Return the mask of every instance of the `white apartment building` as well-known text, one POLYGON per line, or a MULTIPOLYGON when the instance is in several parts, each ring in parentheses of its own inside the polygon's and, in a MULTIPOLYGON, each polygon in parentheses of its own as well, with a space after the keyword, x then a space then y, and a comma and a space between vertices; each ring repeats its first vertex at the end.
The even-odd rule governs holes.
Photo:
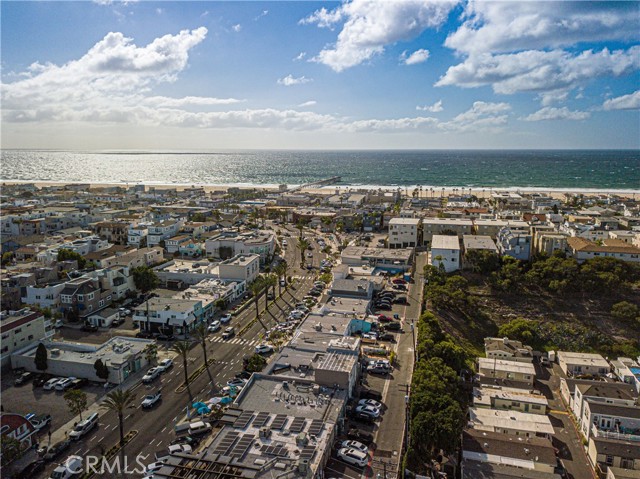
POLYGON ((446 272, 452 272, 460 269, 460 254, 461 250, 459 242, 458 236, 434 235, 431 242, 431 247, 430 264, 437 267, 443 266, 446 272))
POLYGON ((402 217, 398 218, 392 218, 389 222, 389 233, 388 244, 389 248, 393 249, 420 246, 422 243, 422 236, 421 219, 419 218, 402 217))
POLYGON ((1 337, 0 348, 0 362, 2 367, 9 364, 12 353, 35 343, 42 341, 48 341, 55 334, 55 330, 50 320, 45 319, 42 313, 34 312, 27 308, 18 311, 0 312, 0 331, 1 337))
POLYGON ((183 220, 176 220, 170 221, 168 220, 152 224, 148 227, 147 242, 147 247, 157 246, 162 241, 175 236, 183 225, 183 220))
POLYGON ((146 241, 149 230, 148 228, 149 224, 141 223, 137 225, 131 225, 128 231, 127 244, 132 245, 139 247, 143 241, 146 241))
POLYGON ((237 255, 243 255, 256 254, 260 256, 260 264, 264 265, 272 258, 275 251, 276 239, 275 234, 269 231, 265 231, 238 233, 234 231, 224 231, 206 240, 205 247, 207 257, 218 259, 228 259, 237 255))
POLYGON ((245 255, 238 255, 222 262, 218 266, 218 274, 221 279, 230 280, 240 280, 244 281, 248 284, 254 281, 257 277, 259 273, 260 261, 260 256, 256 254, 249 254, 245 255))
POLYGON ((21 298, 22 302, 29 305, 35 305, 41 308, 51 308, 52 311, 57 310, 60 304, 60 292, 64 289, 65 285, 64 283, 55 284, 40 286, 27 286, 25 289, 27 295, 21 298))
POLYGON ((141 331, 161 332, 165 334, 184 334, 184 325, 187 330, 192 330, 200 319, 202 315, 202 304, 200 300, 196 300, 155 297, 143 303, 134 309, 133 319, 134 323, 139 323, 141 331), (147 320, 147 310, 149 315, 147 320))

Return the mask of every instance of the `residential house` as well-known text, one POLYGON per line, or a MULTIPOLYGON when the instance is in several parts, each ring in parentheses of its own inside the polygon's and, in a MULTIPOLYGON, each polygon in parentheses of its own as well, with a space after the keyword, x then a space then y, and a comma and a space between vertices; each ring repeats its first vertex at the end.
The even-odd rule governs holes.
POLYGON ((184 222, 183 220, 166 220, 164 221, 158 222, 148 226, 147 239, 147 246, 149 247, 158 246, 162 242, 177 235, 184 222))
POLYGON ((604 376, 610 372, 610 365, 600 354, 588 353, 581 353, 565 351, 558 351, 557 354, 558 363, 563 372, 568 376, 592 375, 599 376, 604 376))
POLYGON ((528 233, 516 230, 513 230, 509 227, 505 227, 498 232, 497 239, 497 246, 499 253, 503 256, 507 255, 522 261, 529 261, 531 254, 531 250, 532 236, 528 233))
POLYGON ((533 351, 531 347, 523 344, 519 341, 506 338, 497 338, 489 337, 484 339, 485 354, 487 358, 492 359, 496 358, 505 360, 532 363, 533 359, 533 351))
POLYGON ((431 265, 438 267, 442 266, 446 272, 452 272, 460 269, 460 256, 461 250, 458 236, 440 235, 433 235, 431 243, 430 262, 431 265))
POLYGON ((625 261, 640 263, 640 248, 634 246, 619 240, 603 240, 601 245, 583 238, 572 237, 567 240, 569 254, 581 263, 589 259, 600 257, 610 257, 619 259, 625 261))
POLYGON ((185 244, 191 241, 190 235, 182 234, 169 238, 165 239, 165 249, 170 255, 179 251, 181 245, 185 244))
POLYGON ((114 321, 116 321, 120 318, 120 314, 118 310, 111 308, 105 308, 87 317, 86 322, 94 325, 98 327, 107 328, 111 327, 114 321))
POLYGON ((631 440, 636 439, 640 440, 640 406, 635 404, 631 405, 627 405, 606 403, 599 400, 601 398, 588 398, 583 401, 582 415, 580 418, 580 429, 583 436, 587 439, 592 436, 597 437, 606 437, 616 439, 631 440))
POLYGON ((35 305, 42 309, 49 308, 53 311, 58 310, 60 305, 60 294, 66 285, 62 282, 57 283, 40 285, 31 285, 26 287, 25 290, 26 295, 22 298, 22 302, 29 305, 35 305))
POLYGON ((103 263, 103 267, 122 266, 130 270, 142 266, 152 266, 161 263, 163 260, 163 252, 162 248, 156 246, 156 247, 143 248, 119 255, 112 259, 106 259, 103 263))
POLYGON ((463 235, 462 264, 463 268, 471 268, 472 264, 468 261, 467 256, 471 251, 485 251, 493 255, 498 256, 498 251, 495 243, 490 236, 478 235, 463 235))
POLYGON ((85 318, 91 314, 110 305, 113 299, 111 290, 102 289, 99 278, 81 277, 66 282, 64 288, 60 293, 60 312, 70 317, 74 317, 85 318))
POLYGON ((260 255, 260 264, 264 265, 271 261, 275 252, 276 238, 274 233, 270 231, 254 231, 242 233, 238 233, 234 231, 223 231, 215 235, 206 239, 205 245, 205 249, 207 257, 217 259, 227 259, 240 254, 244 255, 255 254, 260 255))
POLYGON ((93 225, 95 231, 97 235, 111 243, 114 243, 120 245, 125 245, 128 243, 129 229, 130 223, 123 221, 101 221, 93 225))
POLYGON ((534 383, 536 375, 533 364, 526 362, 498 359, 496 358, 478 358, 478 373, 484 376, 497 378, 508 379, 525 383, 532 387, 534 383))
POLYGON ((636 471, 640 470, 640 446, 639 448, 640 435, 633 440, 621 440, 611 439, 604 437, 593 437, 589 439, 588 448, 588 456, 591 463, 599 474, 606 474, 609 467, 613 467, 636 471))
POLYGON ((592 381, 584 381, 584 383, 575 384, 573 397, 570 401, 571 411, 578 420, 583 417, 584 407, 585 401, 599 402, 603 404, 616 405, 633 406, 637 401, 637 395, 621 384, 616 382, 592 381))
POLYGON ((470 425, 474 430, 492 432, 516 436, 522 436, 523 438, 542 437, 551 438, 555 433, 554 429, 547 415, 525 413, 512 410, 499 410, 483 408, 469 407, 470 425))

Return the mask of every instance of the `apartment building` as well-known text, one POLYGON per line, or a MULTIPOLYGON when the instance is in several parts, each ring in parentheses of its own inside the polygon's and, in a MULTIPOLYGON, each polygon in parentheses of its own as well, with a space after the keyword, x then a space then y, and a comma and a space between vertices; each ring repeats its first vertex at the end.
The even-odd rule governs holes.
POLYGON ((42 313, 32 311, 28 308, 24 308, 18 311, 2 311, 0 314, 0 332, 1 336, 0 349, 0 361, 2 368, 9 364, 11 355, 16 351, 33 344, 50 340, 56 332, 51 321, 45 318, 42 313))
POLYGON ((92 225, 97 235, 111 243, 114 243, 120 245, 126 245, 128 241, 128 232, 130 224, 129 222, 121 221, 102 221, 92 225))
POLYGON ((392 249, 422 246, 422 234, 421 219, 419 218, 401 217, 399 218, 393 218, 389 221, 388 242, 388 247, 392 249))
POLYGON ((224 231, 206 239, 205 246, 206 256, 210 258, 219 259, 228 259, 238 255, 246 255, 255 254, 259 255, 261 265, 267 264, 271 259, 275 252, 276 238, 274 233, 269 231, 263 231, 239 233, 232 231, 224 231))
POLYGON ((508 379, 525 383, 532 387, 535 380, 536 374, 533 364, 526 362, 506 360, 494 358, 478 358, 478 373, 484 376, 504 379, 508 379))
POLYGON ((429 217, 422 220, 423 230, 423 241, 425 245, 430 245, 434 235, 441 235, 452 232, 460 239, 465 235, 473 234, 473 222, 469 219, 433 218, 429 217))
POLYGON ((571 256, 581 263, 589 259, 600 257, 610 257, 631 262, 640 262, 640 248, 634 246, 621 240, 607 239, 603 240, 602 245, 582 238, 574 237, 567 238, 567 247, 571 256))
POLYGON ((430 264, 438 268, 442 266, 446 272, 450 272, 459 270, 461 266, 460 264, 461 250, 458 236, 452 235, 432 235, 431 250, 429 259, 430 264))
POLYGON ((558 351, 557 354, 558 363, 563 372, 568 376, 589 375, 604 376, 610 372, 610 365, 600 354, 571 352, 567 351, 558 351))
POLYGON ((520 230, 514 230, 509 227, 505 227, 498 232, 497 239, 497 246, 499 253, 503 256, 507 255, 522 261, 528 261, 531 257, 531 251, 532 237, 528 232, 524 232, 520 230))

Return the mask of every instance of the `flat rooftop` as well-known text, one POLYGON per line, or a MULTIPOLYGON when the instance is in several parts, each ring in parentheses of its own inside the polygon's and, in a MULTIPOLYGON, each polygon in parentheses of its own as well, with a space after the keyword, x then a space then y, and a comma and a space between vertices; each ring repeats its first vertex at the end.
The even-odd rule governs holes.
POLYGON ((497 248, 495 243, 490 236, 478 235, 463 235, 463 245, 465 250, 487 250, 497 252, 497 248))
POLYGON ((535 376, 535 368, 532 363, 522 362, 518 361, 498 360, 490 358, 478 358, 479 369, 489 369, 498 371, 513 372, 524 374, 530 374, 531 376, 535 376))
POLYGON ((454 235, 433 235, 431 245, 432 250, 437 249, 460 250, 460 245, 458 236, 454 235))
POLYGON ((547 434, 554 435, 554 430, 548 416, 544 415, 524 413, 516 411, 506 410, 497 410, 471 407, 469 412, 474 429, 491 431, 497 428, 502 429, 517 430, 531 432, 538 434, 547 434))
POLYGON ((545 472, 506 465, 481 462, 469 460, 464 460, 462 466, 462 479, 562 479, 559 474, 545 472))
POLYGON ((609 363, 599 354, 593 353, 584 353, 565 351, 558 351, 557 356, 559 361, 563 361, 569 364, 575 364, 588 365, 602 367, 609 367, 609 363))
POLYGON ((413 254, 413 248, 396 249, 376 248, 363 247, 349 246, 343 250, 341 254, 342 257, 360 258, 364 259, 369 258, 375 258, 395 260, 406 262, 410 260, 413 254))
POLYGON ((203 274, 201 273, 215 274, 215 270, 217 269, 217 263, 213 263, 206 260, 174 259, 165 266, 158 267, 156 271, 171 273, 186 273, 203 274))

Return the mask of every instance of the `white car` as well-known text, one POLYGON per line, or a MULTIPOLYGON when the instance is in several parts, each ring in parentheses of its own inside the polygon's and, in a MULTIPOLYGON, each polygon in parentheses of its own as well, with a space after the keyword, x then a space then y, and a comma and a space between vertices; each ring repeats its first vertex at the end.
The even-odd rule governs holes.
POLYGON ((190 445, 186 444, 175 444, 169 446, 168 449, 169 454, 183 453, 187 454, 192 452, 192 448, 190 445))
POLYGON ((357 450, 366 454, 368 454, 369 450, 369 448, 365 445, 357 441, 353 440, 346 440, 341 443, 341 448, 348 448, 357 450))
POLYGON ((169 369, 173 366, 173 359, 167 358, 160 361, 160 362, 156 368, 157 369, 162 373, 166 372, 169 369))
POLYGON ((242 387, 247 383, 246 379, 239 378, 235 378, 233 379, 232 379, 227 382, 227 386, 232 387, 242 387))
POLYGON ((43 390, 51 390, 55 389, 56 384, 65 379, 66 378, 53 378, 49 380, 43 385, 43 390))
POLYGON ((301 311, 297 310, 293 310, 289 315, 289 317, 296 319, 301 319, 304 317, 304 313, 301 311))
POLYGON ((358 402, 358 406, 370 406, 377 409, 382 409, 382 403, 379 402, 372 399, 362 399, 358 402))
POLYGON ((271 345, 265 344, 261 344, 255 347, 255 353, 258 354, 269 353, 273 352, 273 348, 271 345))
POLYGON ((160 391, 156 392, 157 393, 147 395, 142 402, 142 408, 150 408, 154 406, 161 398, 161 393, 160 391))
POLYGON ((380 409, 371 406, 365 405, 360 405, 356 407, 356 413, 362 415, 367 416, 373 418, 378 418, 380 415, 380 409))
POLYGON ((339 459, 343 460, 343 461, 361 468, 364 468, 368 464, 369 460, 369 456, 362 452, 354 449, 348 448, 341 448, 337 454, 339 459))
POLYGON ((73 382, 76 378, 74 377, 68 377, 70 378, 65 378, 55 384, 55 390, 58 391, 64 391, 70 387, 71 387, 73 382))
POLYGON ((229 323, 231 321, 232 317, 233 316, 229 313, 222 315, 219 321, 223 324, 229 323))
POLYGON ((221 329, 221 321, 217 320, 214 320, 208 327, 208 332, 213 333, 221 329))
POLYGON ((159 377, 161 371, 156 367, 149 369, 147 373, 143 376, 142 381, 144 383, 149 383, 156 379, 158 377, 159 377))
POLYGON ((162 468, 164 466, 165 460, 161 460, 163 461, 157 461, 146 466, 145 470, 144 471, 145 474, 150 474, 156 472, 162 468))

